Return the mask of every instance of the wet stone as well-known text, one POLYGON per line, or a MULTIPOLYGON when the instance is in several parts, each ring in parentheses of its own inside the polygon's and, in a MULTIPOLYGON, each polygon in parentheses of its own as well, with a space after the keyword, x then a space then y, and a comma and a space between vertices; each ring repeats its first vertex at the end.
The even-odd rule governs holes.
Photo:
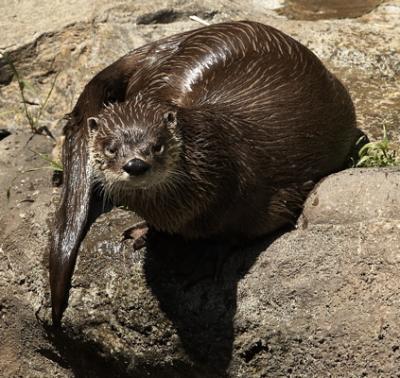
POLYGON ((383 2, 380 0, 355 0, 351 1, 335 0, 287 0, 279 12, 280 13, 290 18, 302 20, 334 19, 349 18, 354 18, 359 17, 370 12, 383 2))

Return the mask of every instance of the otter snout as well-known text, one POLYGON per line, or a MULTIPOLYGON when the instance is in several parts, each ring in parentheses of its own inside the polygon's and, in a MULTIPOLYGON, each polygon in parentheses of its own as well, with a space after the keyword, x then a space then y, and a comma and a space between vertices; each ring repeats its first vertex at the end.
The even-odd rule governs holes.
POLYGON ((143 174, 149 170, 151 166, 151 165, 141 159, 137 158, 135 158, 130 160, 122 167, 125 172, 132 176, 138 176, 143 174))

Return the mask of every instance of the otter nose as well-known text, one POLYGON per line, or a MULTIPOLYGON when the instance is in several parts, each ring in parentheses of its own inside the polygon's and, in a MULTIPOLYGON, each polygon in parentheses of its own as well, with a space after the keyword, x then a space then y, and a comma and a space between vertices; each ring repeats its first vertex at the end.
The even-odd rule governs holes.
POLYGON ((149 164, 142 160, 137 158, 135 158, 130 160, 123 166, 123 170, 132 176, 137 176, 143 174, 150 168, 150 164, 149 164))

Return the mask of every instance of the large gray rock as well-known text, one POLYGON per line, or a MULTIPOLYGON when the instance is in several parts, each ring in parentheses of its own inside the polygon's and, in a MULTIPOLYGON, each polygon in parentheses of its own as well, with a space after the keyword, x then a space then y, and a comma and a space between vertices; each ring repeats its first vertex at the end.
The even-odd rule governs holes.
MULTIPOLYGON (((212 246, 152 235, 145 250, 134 252, 129 242, 119 242, 121 231, 135 221, 133 214, 117 210, 103 216, 92 227, 81 249, 63 330, 59 333, 49 327, 49 301, 47 263, 47 245, 57 191, 52 188, 49 164, 35 152, 50 153, 54 142, 42 136, 31 139, 17 86, 3 59, 0 63, 0 128, 9 130, 13 134, 0 141, 0 376, 11 377, 129 376, 196 377, 350 376, 397 376, 400 366, 399 326, 397 320, 399 309, 399 190, 400 174, 398 170, 348 170, 325 179, 309 197, 297 228, 239 249, 225 260, 219 281, 213 280, 215 261, 212 246)), ((194 13, 210 22, 247 18, 269 23, 289 33, 313 49, 329 67, 345 81, 353 95, 362 129, 377 137, 384 122, 395 143, 399 142, 398 122, 400 41, 398 36, 400 0, 386 2, 374 11, 358 19, 307 21, 286 20, 276 13, 276 1, 255 1, 248 5, 238 1, 157 1, 147 4, 123 1, 114 6, 98 0, 89 6, 81 0, 66 4, 56 1, 54 9, 34 1, 10 2, 0 17, 0 29, 5 31, 0 44, 0 50, 9 52, 22 76, 30 81, 36 90, 28 89, 27 96, 31 103, 43 101, 57 72, 58 78, 50 102, 39 123, 60 135, 62 115, 70 110, 87 80, 97 71, 135 47, 160 37, 200 26, 187 18, 194 13)), ((32 112, 38 106, 28 105, 32 112)))
POLYGON ((350 224, 358 222, 400 221, 400 178, 398 168, 376 169, 368 169, 346 170, 346 180, 344 185, 343 176, 339 174, 330 176, 319 183, 310 195, 304 207, 303 213, 299 223, 305 228, 307 224, 319 225, 326 224, 350 224), (368 179, 373 175, 373 181, 368 179), (319 188, 321 185, 323 189, 319 188))

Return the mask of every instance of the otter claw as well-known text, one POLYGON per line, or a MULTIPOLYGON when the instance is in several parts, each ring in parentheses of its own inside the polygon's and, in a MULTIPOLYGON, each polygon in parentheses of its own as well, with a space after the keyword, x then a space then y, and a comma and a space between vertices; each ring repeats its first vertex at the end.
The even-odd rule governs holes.
POLYGON ((145 246, 146 242, 146 235, 148 231, 148 227, 146 222, 142 221, 137 223, 131 227, 123 231, 122 235, 122 239, 121 242, 126 241, 124 240, 132 239, 134 240, 133 245, 134 250, 136 250, 140 249, 145 246))

